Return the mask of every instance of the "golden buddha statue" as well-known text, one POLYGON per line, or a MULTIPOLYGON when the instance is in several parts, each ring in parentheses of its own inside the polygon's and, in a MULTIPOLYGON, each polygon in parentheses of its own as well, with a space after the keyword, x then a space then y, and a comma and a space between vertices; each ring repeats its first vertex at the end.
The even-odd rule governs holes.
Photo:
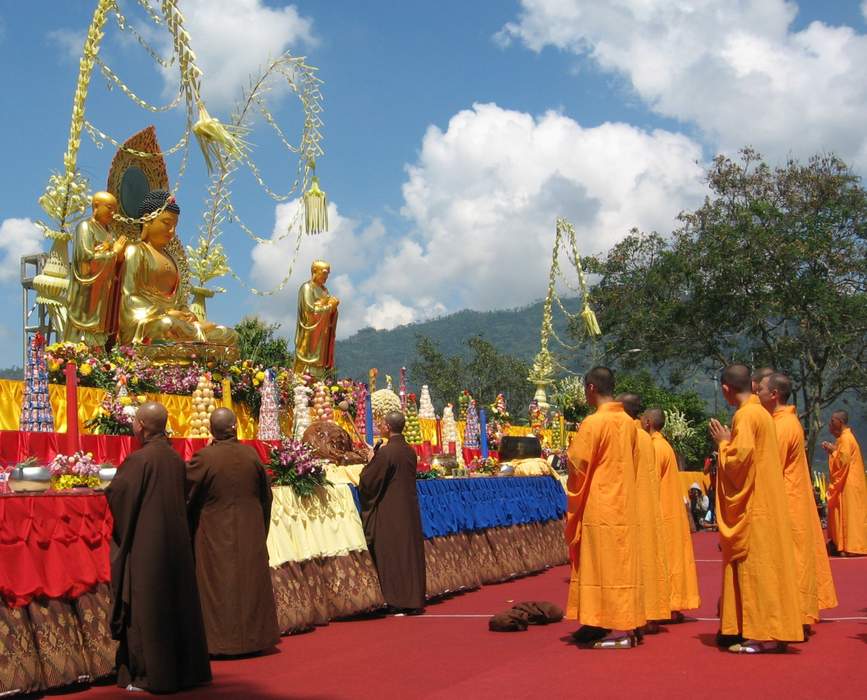
MULTIPOLYGON (((195 343, 224 349, 227 355, 236 354, 237 336, 233 329, 199 319, 187 306, 182 294, 181 278, 176 262, 164 249, 175 236, 180 210, 172 195, 163 190, 153 190, 145 197, 138 214, 139 218, 148 217, 142 225, 140 241, 131 244, 126 248, 122 280, 119 319, 119 340, 121 344, 164 345, 195 343)), ((182 352, 173 359, 184 359, 182 352)))
POLYGON ((83 342, 90 346, 104 346, 111 331, 112 322, 111 313, 116 283, 116 272, 127 244, 125 235, 115 239, 108 229, 118 206, 116 198, 108 192, 96 192, 92 199, 92 216, 78 225, 74 233, 70 279, 67 296, 67 322, 63 339, 72 342, 83 342))
POLYGON ((295 359, 294 370, 296 374, 307 373, 317 378, 321 378, 334 367, 334 349, 339 299, 330 295, 325 285, 330 272, 330 266, 326 261, 316 260, 311 265, 311 278, 299 288, 296 332, 295 339, 295 359))

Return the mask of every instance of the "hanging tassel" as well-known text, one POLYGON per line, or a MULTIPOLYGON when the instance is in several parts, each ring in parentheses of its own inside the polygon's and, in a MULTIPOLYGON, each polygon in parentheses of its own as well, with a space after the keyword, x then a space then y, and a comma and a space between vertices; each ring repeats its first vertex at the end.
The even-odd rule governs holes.
POLYGON ((305 212, 305 229, 307 234, 316 234, 328 231, 327 198, 325 192, 320 189, 318 178, 314 174, 310 187, 303 197, 305 212))
POLYGON ((585 323, 586 330, 591 337, 601 336, 602 333, 595 314, 586 301, 585 302, 581 315, 585 323))
POLYGON ((240 137, 240 131, 229 126, 224 125, 216 118, 210 116, 204 105, 199 105, 199 119, 192 128, 203 154, 209 173, 213 171, 216 165, 223 167, 227 166, 226 157, 229 161, 242 158, 245 145, 240 137))

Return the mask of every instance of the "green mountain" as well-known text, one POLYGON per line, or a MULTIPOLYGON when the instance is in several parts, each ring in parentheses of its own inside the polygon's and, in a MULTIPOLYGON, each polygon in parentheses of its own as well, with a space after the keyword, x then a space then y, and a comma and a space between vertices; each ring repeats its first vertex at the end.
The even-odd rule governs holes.
MULTIPOLYGON (((539 349, 543 305, 542 301, 517 309, 484 312, 465 310, 431 320, 397 327, 391 330, 362 329, 352 336, 336 343, 335 354, 338 375, 366 381, 370 367, 379 369, 380 386, 384 385, 384 376, 389 373, 397 382, 400 366, 409 368, 415 358, 416 338, 421 335, 433 338, 445 356, 460 356, 467 359, 470 353, 465 341, 474 336, 480 336, 494 345, 501 352, 531 363, 539 349)), ((558 360, 571 369, 579 369, 585 364, 580 361, 589 356, 589 344, 584 343, 580 354, 563 351, 558 360)), ((565 341, 569 342, 567 317, 559 311, 554 314, 555 333, 565 341)), ((563 305, 573 314, 578 302, 566 300, 563 305)))

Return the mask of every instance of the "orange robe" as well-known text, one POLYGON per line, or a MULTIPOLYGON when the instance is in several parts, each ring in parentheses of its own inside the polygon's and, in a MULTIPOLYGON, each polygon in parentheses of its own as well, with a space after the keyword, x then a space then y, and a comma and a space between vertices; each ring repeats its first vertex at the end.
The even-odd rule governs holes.
POLYGON ((836 442, 834 451, 829 457, 829 469, 831 481, 828 492, 828 528, 830 537, 839 551, 854 554, 867 554, 867 490, 863 460, 860 447, 850 427, 845 427, 836 442))
POLYGON ((750 396, 734 414, 731 440, 720 442, 717 500, 717 515, 723 562, 723 581, 720 605, 721 633, 730 635, 739 634, 748 639, 763 641, 803 641, 801 608, 797 582, 794 548, 782 469, 773 418, 761 405, 757 396, 750 396))
POLYGON ((649 434, 641 428, 640 421, 636 420, 639 461, 637 465, 637 502, 640 533, 641 565, 646 617, 650 620, 659 620, 668 619, 671 613, 669 573, 663 532, 664 528, 660 503, 660 486, 652 440, 649 434))
POLYGON ((676 456, 672 447, 661 433, 656 431, 651 436, 660 483, 660 505, 663 522, 663 530, 670 580, 670 610, 697 609, 701 603, 694 555, 687 512, 683 499, 676 456))
POLYGON ((567 485, 568 509, 565 535, 572 564, 566 616, 587 625, 619 630, 633 629, 646 623, 641 572, 636 480, 638 455, 635 423, 623 410, 622 403, 610 402, 599 406, 596 412, 583 421, 568 450, 569 470, 567 485))
POLYGON ((810 624, 819 621, 819 610, 835 607, 838 603, 823 535, 814 497, 806 454, 804 434, 794 406, 779 406, 773 415, 791 522, 798 587, 800 592, 803 617, 803 623, 810 624))

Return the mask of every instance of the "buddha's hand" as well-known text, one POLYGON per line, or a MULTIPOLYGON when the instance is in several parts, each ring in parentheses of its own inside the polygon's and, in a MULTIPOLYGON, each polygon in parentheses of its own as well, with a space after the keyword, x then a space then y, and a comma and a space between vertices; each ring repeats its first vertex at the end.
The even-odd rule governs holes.
POLYGON ((112 247, 113 252, 119 257, 123 257, 126 248, 128 244, 128 240, 125 235, 121 235, 114 243, 112 247))
POLYGON ((340 302, 339 298, 334 297, 330 297, 329 303, 332 309, 336 309, 340 302))
POLYGON ((192 312, 184 310, 178 309, 172 309, 167 312, 168 317, 175 318, 191 323, 195 323, 198 319, 192 312))

